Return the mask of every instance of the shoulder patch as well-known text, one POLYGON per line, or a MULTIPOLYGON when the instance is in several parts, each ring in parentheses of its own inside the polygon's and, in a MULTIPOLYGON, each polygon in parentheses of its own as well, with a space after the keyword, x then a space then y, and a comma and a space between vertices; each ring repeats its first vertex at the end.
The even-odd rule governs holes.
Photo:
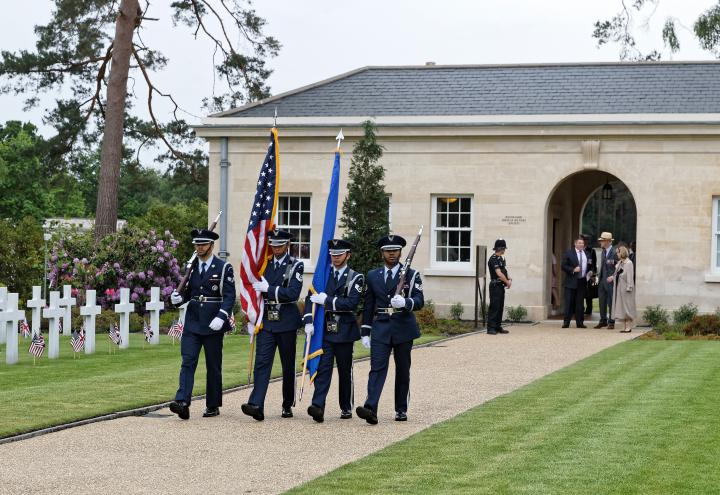
POLYGON ((304 281, 303 280, 303 275, 298 270, 295 275, 296 279, 300 282, 304 281))

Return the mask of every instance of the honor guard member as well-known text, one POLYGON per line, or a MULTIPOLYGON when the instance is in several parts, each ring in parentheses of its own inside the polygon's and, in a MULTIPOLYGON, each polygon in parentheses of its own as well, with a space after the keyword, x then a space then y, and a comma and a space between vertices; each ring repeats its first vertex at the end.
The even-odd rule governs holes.
POLYGON ((212 255, 214 241, 218 239, 218 234, 206 229, 194 229, 191 233, 197 257, 190 276, 182 294, 175 291, 171 294, 171 303, 176 306, 188 303, 181 342, 182 363, 179 378, 179 387, 174 400, 170 406, 170 410, 184 420, 189 419, 189 410, 194 382, 194 377, 201 348, 204 348, 207 374, 206 389, 206 408, 202 417, 211 417, 219 415, 219 408, 222 404, 222 353, 224 333, 230 331, 229 318, 236 300, 236 290, 232 265, 212 255))
POLYGON ((356 311, 360 302, 364 285, 364 276, 350 269, 347 263, 351 255, 352 243, 341 239, 331 239, 328 243, 332 266, 325 292, 310 295, 306 300, 304 320, 306 334, 310 337, 314 332, 312 307, 313 303, 323 305, 325 313, 322 352, 314 383, 314 393, 307 413, 317 422, 323 422, 326 399, 330 387, 335 360, 337 364, 339 380, 339 403, 341 411, 340 419, 348 419, 352 417, 352 412, 354 391, 352 372, 354 342, 360 339, 360 332, 356 317, 356 311))
MULTIPOLYGON (((254 387, 247 403, 242 405, 242 412, 259 421, 264 420, 264 404, 276 350, 278 349, 282 366, 283 380, 282 392, 283 396, 281 417, 288 418, 293 416, 292 409, 295 399, 295 368, 297 331, 303 323, 297 304, 302 288, 304 267, 302 262, 289 255, 288 250, 293 235, 285 231, 275 230, 268 233, 268 242, 274 257, 269 261, 261 281, 253 283, 253 288, 261 293, 264 300, 263 327, 256 336, 256 351, 254 371, 254 387)), ((248 324, 248 333, 254 333, 254 325, 248 324)))
POLYGON ((487 334, 494 335, 498 333, 506 334, 510 332, 504 329, 501 324, 504 311, 504 307, 505 289, 511 288, 511 280, 508 276, 504 254, 507 247, 506 241, 502 239, 496 240, 493 248, 494 252, 488 260, 488 267, 491 279, 489 285, 490 303, 488 312, 487 329, 487 334))
POLYGON ((368 395, 364 405, 356 409, 357 415, 371 424, 377 424, 378 405, 387 374, 391 351, 395 362, 395 421, 406 421, 409 398, 411 351, 414 339, 421 336, 413 311, 423 308, 424 300, 421 277, 417 271, 410 269, 406 272, 401 294, 395 294, 400 279, 399 274, 403 264, 399 263, 402 248, 406 245, 406 240, 397 235, 390 235, 380 239, 378 243, 384 262, 384 266, 370 271, 367 275, 361 334, 362 345, 371 349, 371 368, 368 381, 368 395))

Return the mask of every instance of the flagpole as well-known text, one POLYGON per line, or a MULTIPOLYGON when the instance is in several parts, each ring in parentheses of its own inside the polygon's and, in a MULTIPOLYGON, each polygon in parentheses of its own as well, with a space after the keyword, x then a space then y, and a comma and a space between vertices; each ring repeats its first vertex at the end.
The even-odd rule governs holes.
POLYGON ((307 362, 309 353, 311 338, 306 337, 306 343, 303 362, 302 379, 301 384, 301 388, 298 402, 301 402, 303 396, 305 381, 305 377, 307 369, 307 362))
POLYGON ((252 376, 253 361, 254 359, 255 340, 254 338, 255 334, 250 336, 250 345, 248 365, 248 379, 247 384, 250 385, 252 376))

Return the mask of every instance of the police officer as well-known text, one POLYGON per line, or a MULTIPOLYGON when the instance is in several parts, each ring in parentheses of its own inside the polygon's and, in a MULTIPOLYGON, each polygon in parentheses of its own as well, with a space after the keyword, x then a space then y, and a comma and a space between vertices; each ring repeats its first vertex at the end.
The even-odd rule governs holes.
POLYGON ((380 239, 377 244, 381 251, 385 266, 370 271, 367 275, 367 289, 365 295, 361 334, 362 345, 371 349, 371 368, 368 381, 368 395, 364 405, 356 409, 357 415, 372 425, 377 424, 378 405, 387 374, 390 355, 393 352, 396 370, 395 375, 395 421, 407 421, 407 413, 409 397, 411 354, 414 339, 420 337, 420 331, 413 312, 422 308, 424 304, 422 281, 418 272, 412 269, 408 270, 404 276, 402 293, 395 296, 396 288, 400 281, 400 273, 402 265, 399 261, 402 249, 406 244, 405 239, 397 235, 390 235, 380 239))
POLYGON ((493 248, 494 253, 488 260, 488 267, 490 275, 489 291, 490 297, 487 326, 487 334, 494 335, 498 333, 506 334, 510 332, 501 327, 501 325, 504 308, 505 288, 510 289, 512 282, 508 275, 504 255, 507 248, 506 240, 501 239, 496 240, 493 248))
MULTIPOLYGON (((283 380, 282 392, 283 396, 281 418, 289 418, 293 416, 292 408, 295 400, 295 368, 297 329, 301 327, 302 321, 297 304, 302 288, 304 266, 302 262, 289 255, 288 250, 292 235, 287 231, 275 230, 268 233, 268 241, 273 254, 260 281, 253 283, 253 288, 263 294, 264 306, 262 328, 256 336, 256 351, 254 371, 254 387, 247 403, 241 406, 243 412, 259 421, 264 420, 264 404, 276 350, 278 349, 282 366, 283 380)), ((250 323, 247 330, 251 335, 254 331, 254 326, 250 323)))
POLYGON ((354 342, 360 339, 360 332, 356 318, 356 311, 361 299, 364 283, 363 275, 355 272, 347 266, 348 261, 351 256, 352 243, 342 239, 333 239, 328 241, 328 245, 332 266, 325 292, 310 295, 306 300, 304 320, 306 335, 311 336, 314 331, 312 305, 317 304, 322 305, 325 311, 322 353, 314 383, 314 392, 311 404, 308 409, 308 413, 318 423, 324 422, 324 412, 326 399, 331 383, 334 361, 337 362, 339 381, 339 403, 341 411, 340 419, 348 419, 352 417, 353 398, 354 394, 352 374, 352 367, 354 342))
POLYGON ((182 363, 179 378, 179 387, 174 400, 170 406, 170 410, 184 420, 189 419, 189 410, 194 382, 194 376, 201 348, 204 348, 207 372, 206 393, 206 408, 202 417, 211 417, 219 415, 219 408, 222 404, 222 357, 223 339, 225 332, 230 331, 229 317, 235 303, 236 295, 235 283, 232 266, 212 254, 214 242, 219 236, 214 232, 204 229, 194 229, 191 233, 197 257, 190 276, 182 294, 175 291, 171 294, 171 302, 176 306, 188 302, 181 345, 182 363))

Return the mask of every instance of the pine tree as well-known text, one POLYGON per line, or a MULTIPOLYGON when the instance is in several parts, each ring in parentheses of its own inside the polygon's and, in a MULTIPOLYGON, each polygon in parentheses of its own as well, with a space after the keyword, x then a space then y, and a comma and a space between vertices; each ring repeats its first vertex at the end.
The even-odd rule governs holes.
POLYGON ((373 122, 368 120, 363 123, 364 137, 354 145, 349 176, 348 193, 343 203, 340 225, 344 232, 344 237, 354 245, 351 264, 354 270, 360 273, 366 273, 381 261, 376 243, 379 238, 389 233, 389 202, 383 184, 385 169, 377 162, 382 156, 384 147, 377 143, 376 128, 373 122))

